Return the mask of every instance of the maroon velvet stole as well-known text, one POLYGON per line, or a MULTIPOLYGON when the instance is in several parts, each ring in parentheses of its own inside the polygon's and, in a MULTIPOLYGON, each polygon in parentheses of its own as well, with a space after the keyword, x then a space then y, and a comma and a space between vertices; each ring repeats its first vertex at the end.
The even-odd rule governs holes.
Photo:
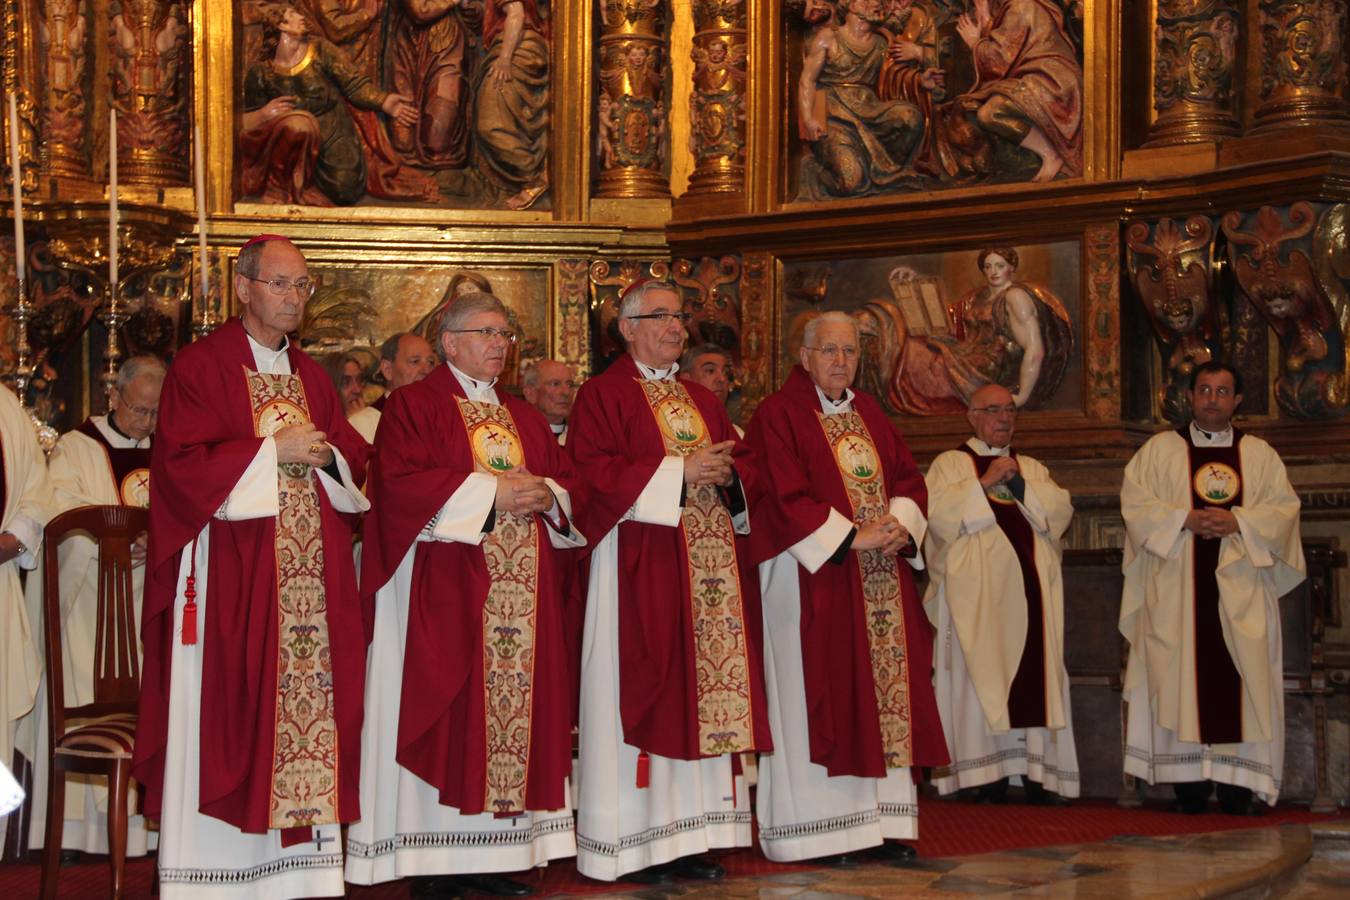
MULTIPOLYGON (((1193 536, 1194 629, 1197 700, 1201 744, 1238 743, 1242 738, 1242 682, 1223 637, 1216 572, 1222 539, 1193 536)), ((1188 426, 1177 430, 1188 446, 1192 489, 1192 509, 1214 508, 1228 509, 1241 504, 1243 493, 1239 447, 1243 434, 1234 428, 1232 447, 1195 447, 1191 440, 1188 426)))
MULTIPOLYGON (((1027 630, 1025 644, 1018 667, 1011 685, 1008 700, 1009 726, 1013 728, 1047 727, 1043 598, 1039 575, 1035 562, 1034 536, 1012 493, 1003 485, 998 485, 992 492, 986 491, 997 525, 1011 544, 1018 560, 1027 606, 1027 630)), ((959 448, 971 457, 978 477, 982 477, 997 456, 981 456, 965 444, 959 448)))
POLYGON ((98 443, 104 450, 108 461, 112 479, 122 504, 131 506, 148 507, 151 451, 150 447, 138 448, 114 448, 88 417, 76 430, 98 443))

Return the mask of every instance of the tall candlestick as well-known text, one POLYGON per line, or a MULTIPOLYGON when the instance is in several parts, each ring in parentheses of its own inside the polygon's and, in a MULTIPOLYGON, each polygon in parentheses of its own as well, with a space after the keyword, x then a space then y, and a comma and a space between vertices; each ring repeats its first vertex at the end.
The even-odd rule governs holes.
POLYGON ((110 107, 109 146, 109 247, 108 251, 109 261, 109 282, 110 290, 115 298, 118 280, 118 207, 117 184, 117 113, 115 107, 110 107))
POLYGON ((26 252, 22 208, 22 182, 19 125, 16 96, 13 92, 8 95, 9 135, 11 167, 13 183, 13 198, 16 270, 20 294, 22 294, 25 283, 26 252))
POLYGON ((203 315, 205 315, 209 304, 209 274, 207 266, 207 231, 204 153, 200 125, 194 125, 194 169, 199 239, 199 263, 202 291, 201 298, 203 315))

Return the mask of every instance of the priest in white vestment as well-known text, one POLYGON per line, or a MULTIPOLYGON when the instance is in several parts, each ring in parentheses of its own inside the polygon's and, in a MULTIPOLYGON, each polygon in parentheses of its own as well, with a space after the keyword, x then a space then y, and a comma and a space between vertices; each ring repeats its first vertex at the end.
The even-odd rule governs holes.
MULTIPOLYGON (((0 761, 9 766, 14 760, 16 723, 33 709, 42 670, 40 619, 29 620, 18 570, 35 570, 46 521, 51 517, 53 503, 44 456, 37 439, 33 422, 9 388, 0 388, 0 456, 4 457, 0 523, 0 761)), ((0 817, 0 848, 4 845, 7 820, 0 817)))
POLYGON ((1127 720, 1124 771, 1150 783, 1173 782, 1180 812, 1203 813, 1217 781, 1221 809, 1232 814, 1249 814, 1255 797, 1273 806, 1279 796, 1284 764, 1284 692, 1279 598, 1304 580, 1305 570, 1299 527, 1300 503, 1278 455, 1265 441, 1232 427, 1231 416, 1242 400, 1240 375, 1228 365, 1212 362, 1197 367, 1191 375, 1190 398, 1193 421, 1183 429, 1156 434, 1134 455, 1125 470, 1120 502, 1127 531, 1120 631, 1131 644, 1124 686, 1127 720))
POLYGON ((362 407, 349 415, 349 422, 368 443, 374 443, 377 428, 389 395, 400 387, 422 380, 434 369, 438 361, 435 351, 426 339, 412 332, 404 332, 393 335, 381 344, 378 379, 387 391, 372 403, 362 407))
MULTIPOLYGON (((119 368, 106 415, 93 416, 60 438, 47 460, 56 513, 90 505, 148 506, 150 451, 166 367, 156 356, 137 356, 126 360, 119 368)), ((98 549, 90 538, 77 534, 66 537, 59 550, 63 606, 63 675, 67 706, 93 703, 98 587, 98 549)), ((90 853, 108 854, 106 777, 67 774, 62 848, 90 853)), ((45 680, 32 714, 20 724, 20 739, 33 745, 33 800, 29 839, 30 850, 44 847, 48 769, 48 719, 45 680)), ((157 845, 157 833, 146 829, 145 818, 137 813, 137 791, 130 794, 126 852, 128 857, 143 856, 157 845)), ((144 535, 133 549, 132 586, 138 627, 144 584, 144 535)), ((31 576, 25 585, 31 621, 40 623, 43 604, 43 579, 31 576)))
POLYGON ((1017 412, 1012 394, 1000 385, 988 385, 974 392, 967 416, 975 434, 960 449, 942 452, 928 469, 929 525, 925 555, 930 570, 924 608, 936 628, 935 689, 951 763, 933 771, 933 782, 942 794, 980 787, 979 800, 1005 802, 1009 776, 1021 776, 1028 803, 1044 804, 1079 795, 1079 771, 1073 734, 1068 675, 1064 661, 1064 606, 1060 542, 1074 511, 1068 493, 1054 482, 1044 464, 1011 448, 1017 412))

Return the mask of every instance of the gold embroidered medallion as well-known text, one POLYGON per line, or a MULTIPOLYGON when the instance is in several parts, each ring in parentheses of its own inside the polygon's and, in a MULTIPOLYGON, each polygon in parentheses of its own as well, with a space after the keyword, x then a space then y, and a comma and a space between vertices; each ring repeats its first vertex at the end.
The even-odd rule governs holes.
POLYGON ((138 468, 130 472, 123 478, 119 488, 119 495, 124 505, 148 509, 150 496, 149 492, 150 472, 149 468, 138 468))

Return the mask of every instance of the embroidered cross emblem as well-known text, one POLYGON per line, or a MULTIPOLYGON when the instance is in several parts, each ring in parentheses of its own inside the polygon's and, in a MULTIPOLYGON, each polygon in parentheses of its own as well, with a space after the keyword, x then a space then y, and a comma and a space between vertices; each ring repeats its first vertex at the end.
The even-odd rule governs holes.
POLYGON ((315 840, 316 850, 322 852, 324 843, 336 840, 332 837, 324 834, 321 830, 315 829, 315 840))
POLYGON ((148 485, 148 475, 141 474, 136 476, 136 488, 146 488, 148 485))

